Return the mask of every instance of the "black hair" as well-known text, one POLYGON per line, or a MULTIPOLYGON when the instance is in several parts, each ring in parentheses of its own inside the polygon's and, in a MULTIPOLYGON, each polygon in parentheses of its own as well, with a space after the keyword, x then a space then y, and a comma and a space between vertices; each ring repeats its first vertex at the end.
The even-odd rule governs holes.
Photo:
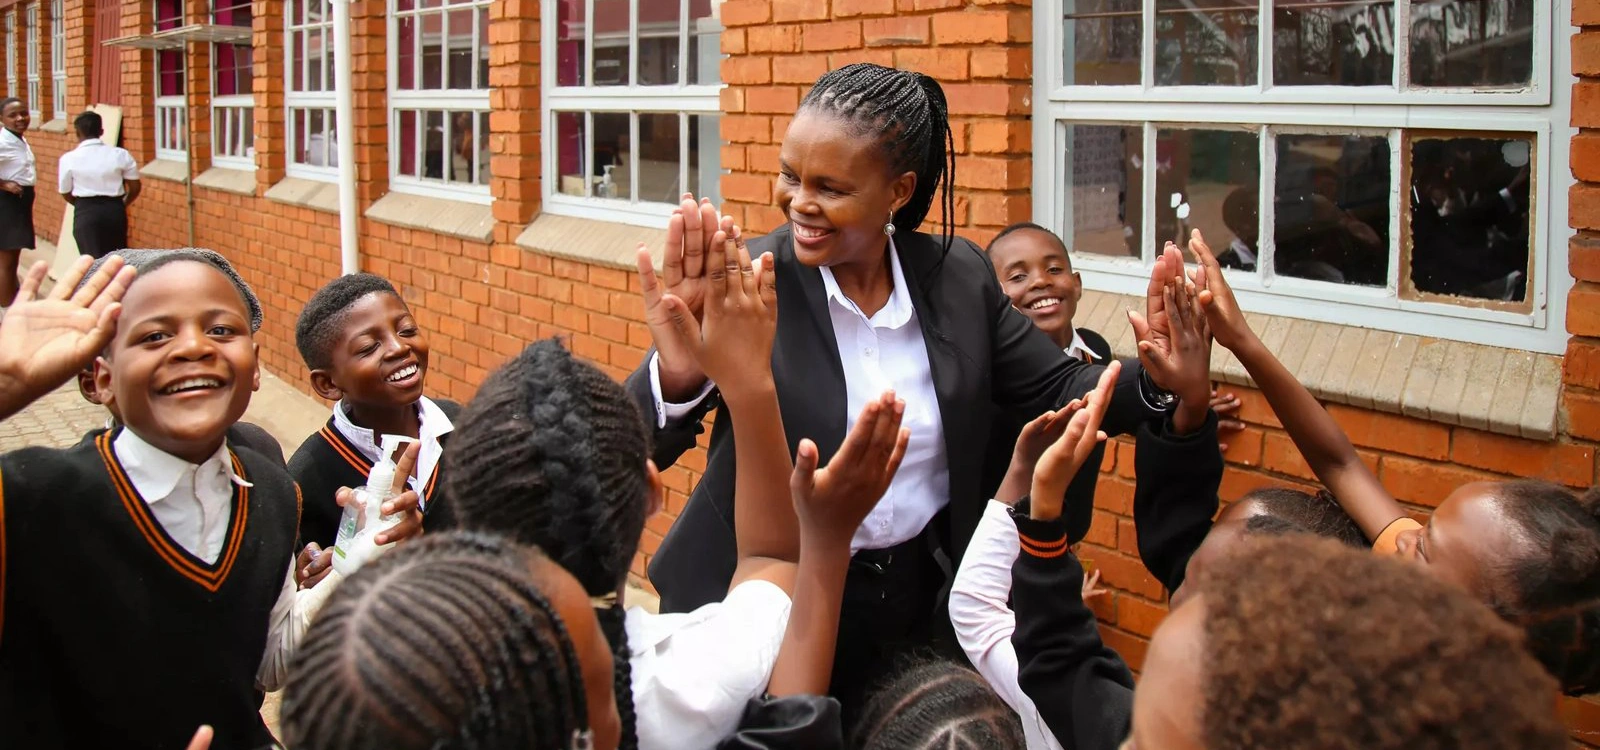
POLYGON ((1582 499, 1559 485, 1533 479, 1496 483, 1494 492, 1507 517, 1514 523, 1519 552, 1496 565, 1504 575, 1486 592, 1491 607, 1505 619, 1525 629, 1528 648, 1560 682, 1564 694, 1582 695, 1600 691, 1600 584, 1600 490, 1590 490, 1582 499))
POLYGON ((943 250, 947 254, 953 242, 955 151, 945 94, 936 80, 923 74, 869 63, 856 63, 829 72, 820 77, 801 102, 798 112, 815 111, 833 115, 853 125, 856 136, 874 134, 880 138, 892 173, 915 172, 917 184, 909 201, 893 214, 893 222, 900 230, 915 231, 926 218, 936 194, 940 199, 944 217, 943 250))
POLYGON ((889 681, 869 699, 857 724, 850 745, 859 750, 914 750, 920 748, 937 748, 981 750, 1025 747, 1026 740, 1020 719, 980 674, 969 668, 948 660, 935 660, 911 666, 889 681))
POLYGON ((138 274, 132 283, 166 265, 177 262, 196 262, 212 266, 225 275, 237 290, 245 306, 252 333, 259 331, 263 318, 263 311, 259 300, 249 285, 225 257, 215 251, 199 248, 184 248, 180 249, 123 249, 114 251, 94 261, 78 284, 77 289, 81 289, 112 255, 122 258, 126 266, 135 269, 138 274))
POLYGON ((315 292, 302 309, 296 323, 295 340, 298 351, 309 370, 328 369, 332 363, 332 350, 340 334, 349 310, 356 302, 370 294, 388 294, 401 298, 394 286, 383 277, 368 273, 357 273, 337 277, 315 292))
POLYGON ((79 136, 87 138, 94 138, 102 136, 104 132, 102 115, 91 111, 86 111, 74 118, 74 127, 79 136))
POLYGON ((492 535, 453 533, 429 536, 401 546, 344 581, 321 610, 292 659, 281 717, 285 746, 309 750, 424 750, 523 748, 566 750, 589 725, 581 663, 560 614, 538 587, 532 567, 542 556, 538 551, 492 535))
POLYGON ((1288 488, 1273 487, 1256 490, 1245 495, 1240 501, 1254 500, 1266 514, 1283 520, 1312 534, 1333 539, 1352 547, 1366 548, 1371 546, 1360 528, 1331 494, 1320 490, 1314 494, 1288 488))
MULTIPOLYGON (((556 338, 535 342, 488 377, 457 421, 457 430, 443 456, 447 496, 462 527, 500 532, 541 548, 577 578, 592 597, 614 596, 625 579, 642 534, 652 491, 647 469, 651 445, 637 406, 620 385, 591 364, 575 359, 556 338)), ((616 655, 616 692, 623 725, 623 748, 636 747, 629 657, 621 607, 614 603, 597 607, 597 615, 616 655)))
POLYGON ((1259 536, 1284 536, 1294 534, 1314 534, 1310 530, 1292 521, 1281 517, 1270 515, 1256 515, 1250 517, 1245 523, 1244 528, 1245 534, 1259 536))
POLYGON ((26 105, 26 103, 22 98, 13 96, 2 98, 0 98, 0 112, 2 112, 14 103, 18 103, 26 105))
POLYGON ((1043 226, 1033 222, 1018 222, 1010 225, 1001 230, 990 242, 985 252, 992 252, 1001 240, 1012 234, 1023 231, 1035 231, 1043 233, 1049 237, 1059 246, 1063 253, 1070 253, 1063 239, 1053 231, 1043 226))

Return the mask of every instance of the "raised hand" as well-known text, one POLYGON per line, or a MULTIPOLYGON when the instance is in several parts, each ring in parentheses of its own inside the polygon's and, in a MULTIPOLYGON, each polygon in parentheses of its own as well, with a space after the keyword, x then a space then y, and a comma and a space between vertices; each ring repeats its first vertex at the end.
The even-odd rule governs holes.
POLYGON ((736 402, 745 395, 764 393, 773 387, 771 359, 777 325, 777 306, 774 263, 771 254, 764 255, 758 263, 753 263, 739 229, 734 226, 732 235, 723 243, 712 248, 706 259, 708 287, 704 316, 693 349, 698 362, 708 377, 717 382, 725 400, 736 408, 736 402))
MULTIPOLYGON (((1223 434, 1242 431, 1245 426, 1244 422, 1233 417, 1241 407, 1241 402, 1235 394, 1223 393, 1213 390, 1210 396, 1210 408, 1219 416, 1218 427, 1219 436, 1223 434)), ((1219 443, 1219 449, 1224 452, 1228 451, 1229 445, 1226 441, 1219 443)))
POLYGON ((1221 267, 1199 231, 1195 229, 1189 246, 1199 262, 1204 281, 1199 293, 1199 298, 1213 336, 1219 344, 1233 351, 1255 337, 1223 275, 1221 267))
POLYGON ((876 400, 868 403, 841 446, 825 468, 818 469, 819 456, 817 446, 809 439, 803 439, 798 447, 790 487, 802 531, 802 542, 824 540, 848 546, 851 536, 888 488, 904 456, 910 431, 900 427, 905 405, 888 391, 876 400))
POLYGON ((707 377, 694 356, 687 332, 701 317, 708 288, 708 258, 713 248, 720 247, 736 233, 730 218, 718 216, 708 199, 695 204, 692 194, 684 193, 683 202, 670 218, 661 276, 657 275, 648 248, 642 243, 637 247, 636 258, 645 306, 645 318, 657 350, 658 367, 663 395, 668 401, 679 402, 687 399, 700 389, 707 377))
POLYGON ((1151 375, 1179 397, 1179 405, 1173 419, 1174 430, 1180 434, 1191 432, 1204 424, 1211 393, 1209 371, 1211 338, 1206 318, 1198 303, 1197 292, 1192 282, 1181 274, 1170 281, 1163 293, 1171 331, 1166 351, 1149 340, 1138 343, 1140 361, 1151 375))
POLYGON ((1112 361, 1105 369, 1096 388, 1085 396, 1082 408, 1074 414, 1060 437, 1045 450, 1035 468, 1030 497, 1030 517, 1040 520, 1054 520, 1060 517, 1066 488, 1098 443, 1107 438, 1100 426, 1109 404, 1121 366, 1120 362, 1112 361))
MULTIPOLYGON (((1184 266, 1182 254, 1174 243, 1168 242, 1156 259, 1147 288, 1146 310, 1143 315, 1133 311, 1128 311, 1129 320, 1134 329, 1137 341, 1151 343, 1163 351, 1170 350, 1170 316, 1165 304, 1165 288, 1175 278, 1184 278, 1184 266)), ((1157 385, 1170 391, 1172 386, 1162 380, 1157 373, 1151 372, 1151 376, 1157 385)))
POLYGON ((66 382, 100 354, 113 337, 121 299, 136 274, 118 255, 108 258, 80 289, 76 289, 94 260, 83 255, 45 298, 36 296, 49 268, 44 262, 35 263, 22 280, 16 300, 0 321, 0 420, 11 415, 34 400, 66 382))
POLYGON ((201 725, 196 732, 187 746, 185 750, 208 750, 212 742, 214 735, 214 731, 212 727, 208 725, 201 725))
POLYGON ((696 317, 700 317, 707 287, 707 257, 713 247, 721 243, 731 233, 732 219, 720 216, 708 198, 696 204, 693 194, 685 192, 681 197, 681 203, 669 220, 663 263, 663 278, 668 292, 681 299, 696 317))
POLYGON ((993 499, 1012 506, 1029 492, 1032 483, 1034 467, 1045 450, 1058 439, 1066 429, 1072 414, 1082 408, 1082 399, 1074 399, 1061 409, 1048 411, 1024 425, 1019 435, 1008 470, 993 499))
MULTIPOLYGON (((378 546, 422 535, 423 514, 420 509, 420 497, 416 491, 409 489, 408 482, 415 470, 420 452, 420 443, 414 442, 406 446, 397 462, 391 492, 396 495, 385 501, 380 511, 383 515, 403 514, 403 521, 375 537, 374 541, 378 546)), ((342 508, 354 499, 354 491, 350 488, 341 488, 336 491, 335 501, 342 508)))

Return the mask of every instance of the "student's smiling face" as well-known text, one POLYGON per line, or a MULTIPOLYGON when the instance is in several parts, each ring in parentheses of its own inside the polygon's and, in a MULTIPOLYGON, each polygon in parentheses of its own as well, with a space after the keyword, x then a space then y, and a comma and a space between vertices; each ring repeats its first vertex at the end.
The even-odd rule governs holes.
POLYGON ((204 461, 218 450, 228 429, 243 416, 252 394, 259 386, 257 350, 250 327, 250 316, 239 290, 219 269, 198 261, 175 261, 141 274, 126 292, 116 333, 103 358, 96 362, 95 383, 99 400, 123 421, 126 427, 156 448, 196 464, 204 461))
POLYGON ((1050 234, 1034 229, 1019 229, 994 242, 989 251, 991 261, 1004 291, 1015 308, 1031 319, 1038 328, 1056 340, 1070 343, 1072 336, 1072 323, 1082 292, 1081 277, 1074 271, 1063 246, 1050 234))
POLYGON ((422 397, 429 358, 429 345, 407 305, 398 296, 385 292, 374 292, 359 298, 339 317, 340 333, 332 344, 329 369, 311 371, 312 384, 320 395, 330 400, 347 399, 350 403, 380 407, 400 407, 414 404, 422 397))
POLYGON ((1511 530, 1515 526, 1506 515, 1493 483, 1479 482, 1460 486, 1440 504, 1424 528, 1401 532, 1396 538, 1397 556, 1423 565, 1429 573, 1442 580, 1460 587, 1482 598, 1487 597, 1495 587, 1494 572, 1486 562, 1490 560, 1510 560, 1516 558, 1517 541, 1511 530))
POLYGON ((28 129, 31 119, 27 106, 23 101, 9 103, 0 113, 0 125, 20 136, 28 129))

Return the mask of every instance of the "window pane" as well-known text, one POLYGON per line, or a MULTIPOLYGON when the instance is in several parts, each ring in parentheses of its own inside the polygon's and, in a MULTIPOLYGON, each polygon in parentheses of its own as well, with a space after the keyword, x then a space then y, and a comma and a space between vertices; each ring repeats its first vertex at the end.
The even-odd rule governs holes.
POLYGON ((418 113, 413 111, 399 111, 398 116, 398 142, 399 146, 397 174, 414 177, 420 176, 419 165, 419 144, 421 137, 418 126, 418 113))
POLYGON ((1259 7, 1256 0, 1157 0, 1155 85, 1253 85, 1257 83, 1258 55, 1259 7))
POLYGON ((639 41, 639 85, 679 85, 679 63, 681 4, 675 0, 659 0, 651 3, 640 3, 638 7, 639 41))
POLYGON ((1064 226, 1069 228, 1068 246, 1072 252, 1124 257, 1139 257, 1141 247, 1142 201, 1143 130, 1141 126, 1116 125, 1064 125, 1065 132, 1067 176, 1065 182, 1071 189, 1066 195, 1064 226))
POLYGON ((584 127, 584 114, 567 112, 555 114, 557 155, 557 167, 559 174, 558 192, 567 195, 588 196, 588 171, 584 165, 585 148, 584 127))
POLYGON ((396 23, 397 49, 397 67, 396 72, 397 88, 401 90, 413 90, 417 88, 416 74, 417 54, 417 16, 409 16, 398 19, 396 23))
POLYGON ((1410 139, 1411 193, 1411 284, 1421 292, 1506 301, 1522 301, 1526 295, 1530 248, 1530 168, 1533 146, 1532 137, 1518 135, 1485 138, 1414 136, 1410 139))
POLYGON ((625 113, 594 113, 592 117, 594 132, 593 138, 592 177, 597 181, 592 192, 595 197, 615 198, 627 200, 633 197, 630 182, 631 177, 628 164, 632 152, 629 129, 629 115, 625 113))
POLYGON ((1241 222, 1223 210, 1229 196, 1239 190, 1258 191, 1260 166, 1258 135, 1251 131, 1161 129, 1157 134, 1155 211, 1156 243, 1158 247, 1170 240, 1185 248, 1190 229, 1200 229, 1214 247, 1228 247, 1235 240, 1252 244, 1258 233, 1258 223, 1241 222))
POLYGON ((444 179, 447 153, 444 112, 434 110, 421 113, 424 120, 422 148, 422 177, 432 179, 444 179))
MULTIPOLYGON (((1390 207, 1390 148, 1387 138, 1379 136, 1285 135, 1277 137, 1274 270, 1278 275, 1366 286, 1383 286, 1388 282, 1390 207)), ((1246 210, 1243 204, 1229 203, 1226 208, 1241 213, 1246 210)))
POLYGON ((417 16, 420 28, 418 42, 420 46, 421 68, 421 89, 434 90, 442 88, 444 83, 444 14, 430 13, 417 16))
POLYGON ((470 9, 449 11, 447 21, 447 35, 445 39, 448 61, 448 77, 445 87, 451 89, 473 89, 474 61, 473 46, 474 32, 474 12, 470 9))
POLYGON ((1345 0, 1275 0, 1273 78, 1277 85, 1332 85, 1355 86, 1392 85, 1394 68, 1394 1, 1352 5, 1345 0))
POLYGON ((720 34, 722 29, 717 18, 712 15, 712 0, 690 0, 690 18, 689 23, 690 45, 688 56, 689 71, 685 83, 711 85, 720 84, 720 61, 722 57, 720 49, 720 34))
POLYGON ((591 86, 627 85, 630 73, 629 26, 629 0, 593 0, 595 18, 594 27, 594 65, 591 86))
POLYGON ((689 120, 689 191, 696 196, 709 198, 715 206, 721 204, 720 190, 721 162, 720 118, 714 115, 690 115, 689 120))
POLYGON ((182 54, 181 50, 162 50, 157 52, 157 96, 178 96, 184 94, 185 88, 182 54))
POLYGON ((585 84, 584 33, 586 4, 581 2, 563 2, 557 4, 557 50, 556 54, 557 76, 557 86, 580 86, 585 84))
POLYGON ((474 54, 477 62, 476 67, 477 71, 476 88, 489 89, 489 60, 490 16, 488 7, 484 6, 478 9, 478 23, 474 54))
POLYGON ((489 123, 490 118, 488 112, 479 112, 477 116, 476 152, 478 159, 476 166, 476 183, 482 185, 488 185, 490 180, 489 123))
POLYGON ((1533 54, 1533 5, 1544 0, 1413 0, 1411 11, 1410 82, 1415 87, 1508 87, 1527 86, 1531 81, 1533 54))
POLYGON ((1069 48, 1064 55, 1064 83, 1068 85, 1131 85, 1140 83, 1140 58, 1142 42, 1142 13, 1140 0, 1063 0, 1064 14, 1063 39, 1069 48))
POLYGON ((289 68, 288 81, 290 89, 295 92, 306 90, 306 82, 304 72, 304 67, 307 63, 306 40, 305 32, 296 32, 290 33, 289 68))
POLYGON ((641 113, 639 117, 639 186, 637 201, 671 203, 684 191, 679 179, 680 149, 681 139, 679 117, 676 113, 641 113))

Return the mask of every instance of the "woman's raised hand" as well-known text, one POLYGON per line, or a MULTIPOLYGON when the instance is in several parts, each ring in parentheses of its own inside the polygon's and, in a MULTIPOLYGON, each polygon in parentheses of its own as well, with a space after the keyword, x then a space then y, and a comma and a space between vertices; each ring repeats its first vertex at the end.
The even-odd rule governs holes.
POLYGON ((682 401, 692 396, 704 383, 706 376, 683 339, 674 332, 684 329, 684 322, 697 322, 702 317, 708 285, 708 260, 712 247, 721 247, 733 233, 732 219, 720 216, 707 198, 696 203, 692 194, 685 193, 669 221, 662 273, 658 278, 647 246, 640 244, 636 252, 646 311, 646 321, 657 348, 663 396, 669 401, 682 401))
POLYGON ((774 388, 771 361, 776 332, 777 310, 774 261, 769 252, 753 263, 739 228, 733 226, 731 236, 719 245, 714 245, 706 259, 707 294, 696 349, 696 356, 706 375, 718 383, 725 401, 735 402, 745 394, 759 394, 774 388))

